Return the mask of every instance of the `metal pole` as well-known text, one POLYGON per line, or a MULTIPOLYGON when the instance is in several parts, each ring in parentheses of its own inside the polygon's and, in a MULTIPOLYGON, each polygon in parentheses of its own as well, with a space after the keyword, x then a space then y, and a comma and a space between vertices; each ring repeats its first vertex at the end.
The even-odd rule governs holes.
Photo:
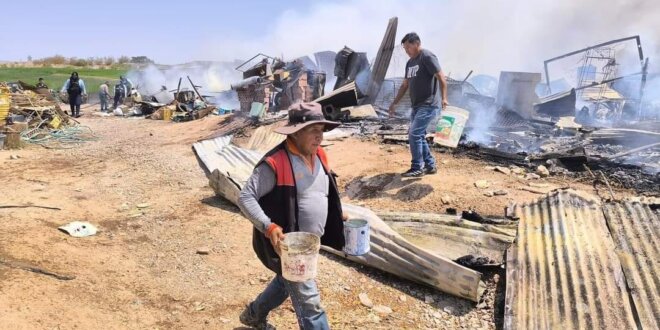
POLYGON ((206 101, 204 97, 200 94, 197 88, 194 84, 189 76, 187 76, 187 78, 191 84, 193 88, 196 93, 200 98, 200 99, 206 103, 206 101))

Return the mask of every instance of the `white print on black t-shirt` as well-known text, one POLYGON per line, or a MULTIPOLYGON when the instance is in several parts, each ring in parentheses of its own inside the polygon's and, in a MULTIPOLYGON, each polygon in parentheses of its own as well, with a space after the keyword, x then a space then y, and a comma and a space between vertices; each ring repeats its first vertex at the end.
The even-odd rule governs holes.
POLYGON ((411 78, 416 77, 417 73, 419 69, 419 65, 415 65, 408 68, 408 73, 406 78, 411 78))

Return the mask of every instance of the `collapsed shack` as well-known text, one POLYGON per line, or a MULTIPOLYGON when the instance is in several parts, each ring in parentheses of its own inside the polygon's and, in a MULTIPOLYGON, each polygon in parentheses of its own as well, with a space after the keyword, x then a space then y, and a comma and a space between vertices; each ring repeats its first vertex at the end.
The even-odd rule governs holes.
POLYGON ((160 91, 146 97, 145 101, 140 94, 136 94, 126 99, 123 105, 114 110, 115 116, 144 116, 147 118, 158 120, 165 120, 177 122, 183 122, 200 119, 207 116, 212 113, 220 114, 217 107, 208 100, 209 96, 200 94, 199 89, 203 86, 195 85, 188 75, 187 79, 190 84, 191 88, 181 87, 183 78, 179 78, 177 89, 168 91, 172 94, 172 101, 168 103, 161 103, 158 98, 163 97, 163 93, 167 93, 167 88, 163 85, 160 91))
POLYGON ((35 87, 20 81, 15 84, 11 84, 0 82, 0 134, 4 135, 3 144, 5 149, 19 149, 26 143, 39 145, 49 148, 69 148, 89 140, 96 139, 92 131, 88 128, 81 125, 60 108, 58 93, 51 90, 35 87))
POLYGON ((259 54, 237 67, 236 70, 242 71, 244 79, 231 85, 231 89, 237 92, 241 112, 252 112, 252 117, 259 117, 268 112, 274 112, 287 109, 290 105, 300 102, 308 102, 323 95, 326 81, 326 72, 316 70, 316 65, 307 58, 299 58, 289 62, 284 62, 279 59, 262 54, 259 54), (257 63, 246 69, 241 69, 257 59, 261 59, 257 63))
POLYGON ((389 19, 387 28, 372 68, 365 53, 356 51, 346 46, 337 53, 329 51, 315 53, 316 62, 307 57, 302 57, 289 62, 260 53, 235 68, 243 73, 243 80, 233 83, 231 89, 237 92, 241 111, 251 113, 251 117, 260 118, 265 113, 285 110, 292 104, 312 101, 320 103, 327 119, 347 121, 354 119, 377 118, 376 112, 372 105, 381 91, 393 52, 398 21, 396 17, 389 19), (334 73, 334 88, 329 93, 325 93, 328 72, 334 73))
MULTIPOLYGON (((469 75, 463 79, 459 80, 447 77, 448 101, 450 104, 467 110, 475 113, 496 112, 495 98, 481 93, 468 81, 469 75)), ((374 106, 381 117, 387 118, 387 112, 394 100, 405 78, 401 77, 386 78, 382 83, 379 94, 374 101, 374 106)), ((407 91, 395 109, 395 116, 408 119, 412 111, 411 100, 407 91)))
MULTIPOLYGON (((532 180, 550 175, 562 176, 607 185, 612 199, 608 202, 570 190, 540 190, 530 183, 526 190, 543 195, 538 201, 507 207, 507 219, 489 219, 485 222, 473 221, 466 216, 376 211, 344 203, 346 211, 369 221, 371 228, 370 253, 356 258, 323 246, 327 252, 472 301, 479 301, 483 288, 479 267, 506 265, 505 329, 566 327, 570 329, 594 326, 600 328, 658 328, 657 280, 657 251, 650 242, 657 241, 658 199, 615 201, 611 186, 631 188, 648 195, 658 195, 660 183, 660 123, 654 118, 645 122, 610 120, 607 126, 589 110, 577 109, 576 104, 586 101, 606 107, 613 113, 623 109, 628 101, 619 104, 611 86, 598 91, 573 87, 558 93, 537 93, 542 77, 539 73, 502 72, 496 97, 480 93, 467 79, 448 79, 449 102, 470 112, 459 146, 453 152, 504 165, 493 169, 518 176, 521 180, 532 180)), ((192 147, 216 194, 236 205, 240 190, 265 152, 283 140, 264 123, 247 114, 254 109, 251 103, 249 110, 232 114, 220 129, 220 135, 195 143, 192 147)), ((404 78, 384 79, 372 104, 361 104, 365 99, 358 76, 362 62, 358 53, 346 48, 335 56, 337 67, 353 63, 355 68, 339 68, 350 74, 339 74, 333 91, 314 99, 321 104, 328 119, 344 121, 342 126, 325 136, 325 141, 341 136, 356 135, 368 138, 380 136, 383 142, 407 142, 407 119, 368 120, 359 116, 367 105, 377 114, 384 115, 404 78)), ((404 100, 396 110, 398 117, 408 117, 410 109, 404 100)), ((252 77, 243 82, 269 84, 264 77, 252 77)), ((244 90, 244 95, 255 96, 254 91, 244 90)))
POLYGON ((644 105, 644 92, 647 80, 649 59, 644 57, 641 41, 639 35, 630 37, 613 40, 558 56, 544 61, 545 83, 544 87, 546 95, 564 91, 553 90, 550 65, 568 59, 576 60, 581 64, 576 68, 575 87, 584 120, 597 121, 643 120, 654 116, 644 105), (639 71, 625 74, 620 73, 623 51, 617 47, 625 45, 632 41, 636 42, 633 52, 639 62, 639 71), (639 80, 634 82, 630 80, 639 80))
MULTIPOLYGON (((533 170, 540 166, 545 166, 551 175, 557 175, 588 179, 594 179, 594 171, 604 171, 610 181, 620 187, 634 189, 641 193, 659 194, 657 188, 660 184, 660 124, 652 131, 608 128, 602 129, 583 127, 570 121, 566 123, 555 123, 540 121, 526 121, 513 112, 499 111, 489 131, 479 138, 478 142, 463 140, 455 152, 506 166, 512 164, 533 170)), ((466 136, 474 135, 479 128, 467 127, 466 136)))
MULTIPOLYGON (((500 165, 525 167, 534 173, 540 165, 547 168, 550 174, 572 177, 577 180, 594 180, 604 184, 634 189, 640 193, 657 195, 660 184, 660 113, 654 106, 660 103, 651 93, 644 93, 648 60, 643 57, 639 37, 630 37, 601 44, 554 58, 545 62, 546 72, 544 84, 540 73, 524 72, 501 72, 496 98, 482 94, 467 81, 469 76, 461 80, 448 79, 448 102, 469 111, 470 115, 455 153, 464 154, 500 165), (618 69, 622 55, 611 45, 632 40, 636 41, 634 52, 640 64, 640 72, 622 75, 618 69), (550 64, 568 56, 578 56, 579 67, 569 70, 577 74, 573 77, 551 80, 550 64), (570 84, 569 78, 576 80, 570 84)), ((403 78, 386 79, 374 104, 380 114, 385 114, 401 85, 403 78)), ((390 120, 378 130, 384 141, 395 142, 406 142, 407 125, 390 120)), ((407 117, 411 110, 405 97, 395 110, 397 115, 407 117)), ((435 131, 435 124, 431 123, 428 130, 435 131)))

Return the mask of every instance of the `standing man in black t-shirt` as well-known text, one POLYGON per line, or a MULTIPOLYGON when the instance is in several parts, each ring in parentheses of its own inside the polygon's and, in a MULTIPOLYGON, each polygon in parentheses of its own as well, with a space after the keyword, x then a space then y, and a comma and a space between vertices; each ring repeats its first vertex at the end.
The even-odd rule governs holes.
POLYGON ((389 110, 389 115, 393 117, 395 107, 409 89, 413 109, 411 115, 411 121, 409 131, 409 144, 412 157, 411 168, 401 176, 408 177, 419 177, 424 175, 437 173, 436 161, 432 155, 428 144, 425 138, 427 127, 439 112, 440 103, 443 109, 448 105, 447 98, 447 86, 446 79, 435 55, 428 50, 421 48, 421 42, 419 36, 413 32, 405 35, 401 42, 406 52, 410 58, 406 65, 406 72, 404 81, 396 97, 389 110), (438 96, 438 85, 442 96, 440 100, 438 96))

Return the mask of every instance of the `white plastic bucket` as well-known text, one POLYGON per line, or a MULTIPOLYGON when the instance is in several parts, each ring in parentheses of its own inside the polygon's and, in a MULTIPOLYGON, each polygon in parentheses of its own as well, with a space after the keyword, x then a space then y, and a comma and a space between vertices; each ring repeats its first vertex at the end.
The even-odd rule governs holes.
POLYGON ((320 247, 320 237, 311 233, 301 232, 292 232, 286 234, 284 240, 281 244, 281 258, 282 274, 285 279, 295 282, 303 282, 315 278, 317 274, 317 266, 320 247))
POLYGON ((355 256, 360 256, 370 252, 370 230, 368 221, 360 219, 352 219, 344 222, 344 227, 345 245, 343 251, 347 254, 355 256))
POLYGON ((457 107, 447 106, 447 108, 442 110, 436 126, 436 130, 434 134, 434 143, 448 147, 454 148, 457 147, 460 138, 470 114, 468 111, 457 107))

